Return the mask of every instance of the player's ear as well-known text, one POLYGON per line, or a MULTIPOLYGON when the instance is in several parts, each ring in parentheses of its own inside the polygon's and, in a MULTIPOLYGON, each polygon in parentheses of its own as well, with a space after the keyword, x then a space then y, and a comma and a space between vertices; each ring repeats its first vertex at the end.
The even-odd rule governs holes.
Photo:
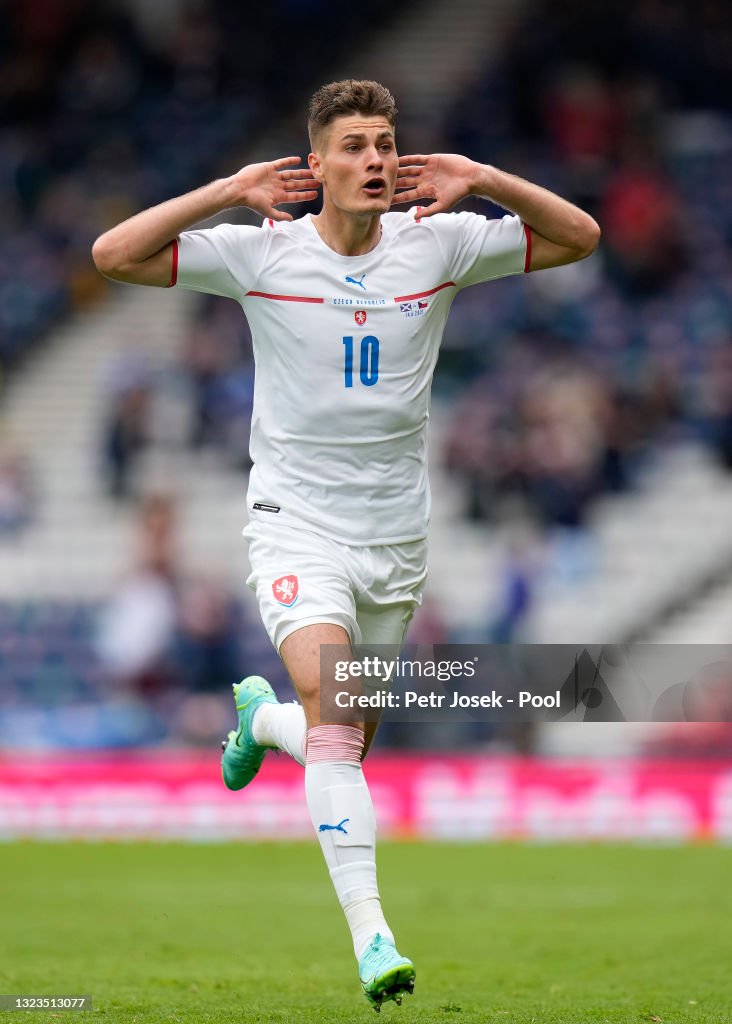
POLYGON ((307 158, 309 167, 314 178, 321 181, 323 180, 321 159, 317 153, 313 152, 309 153, 307 158))

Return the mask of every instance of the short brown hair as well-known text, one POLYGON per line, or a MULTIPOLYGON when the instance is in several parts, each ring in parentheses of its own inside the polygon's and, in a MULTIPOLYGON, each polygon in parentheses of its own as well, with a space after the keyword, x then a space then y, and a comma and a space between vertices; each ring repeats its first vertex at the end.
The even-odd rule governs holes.
POLYGON ((386 87, 374 81, 348 79, 327 84, 318 89, 310 101, 308 123, 308 131, 312 148, 315 149, 325 128, 337 117, 349 114, 361 114, 367 116, 383 116, 394 129, 397 110, 394 98, 386 87))

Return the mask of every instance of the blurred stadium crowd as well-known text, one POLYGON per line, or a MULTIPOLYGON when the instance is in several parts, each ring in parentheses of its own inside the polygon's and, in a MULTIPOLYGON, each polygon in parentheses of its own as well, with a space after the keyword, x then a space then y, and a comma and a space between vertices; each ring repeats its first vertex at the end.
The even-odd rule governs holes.
POLYGON ((477 374, 459 398, 448 450, 449 463, 471 481, 471 515, 493 516, 501 494, 519 493, 542 522, 579 526, 589 501, 600 492, 632 486, 635 466, 650 448, 688 432, 706 440, 732 469, 732 380, 730 246, 732 239, 732 186, 726 167, 732 142, 732 12, 725 3, 680 4, 648 0, 623 9, 608 3, 585 5, 571 1, 534 7, 499 63, 455 106, 445 127, 446 147, 507 167, 570 196, 593 213, 603 228, 602 254, 590 263, 505 285, 487 316, 483 296, 469 290, 452 320, 449 343, 477 374))
MULTIPOLYGON (((603 229, 602 251, 585 264, 467 290, 454 305, 435 389, 451 407, 442 461, 466 493, 464 516, 493 524, 511 516, 527 520, 539 531, 560 527, 581 534, 595 497, 632 488, 638 471, 656 451, 680 438, 699 438, 732 472, 732 179, 732 8, 721 1, 642 0, 632 5, 535 0, 501 51, 450 105, 434 136, 432 150, 454 150, 525 176, 577 201, 597 218, 603 229)), ((154 5, 33 0, 1 6, 0 77, 2 236, 0 240, 0 374, 21 371, 57 320, 100 299, 108 289, 89 261, 92 241, 102 230, 130 213, 196 186, 246 160, 247 143, 299 109, 361 28, 347 5, 334 18, 327 0, 284 0, 262 7, 253 25, 224 0, 154 5), (283 34, 299 43, 287 48, 287 63, 272 58, 283 34)), ((234 304, 203 299, 176 366, 163 371, 141 355, 121 352, 104 381, 108 412, 102 429, 100 490, 137 510, 143 554, 101 617, 93 604, 38 602, 0 605, 0 723, 9 743, 41 734, 61 746, 132 745, 179 737, 204 742, 229 722, 221 694, 252 658, 286 690, 283 671, 233 596, 213 580, 180 580, 174 557, 175 509, 165 497, 139 494, 134 467, 150 441, 149 412, 155 393, 173 374, 185 380, 192 412, 183 445, 216 450, 233 472, 244 471, 254 372, 248 331, 234 304), (38 709, 51 688, 69 715, 38 709), (115 699, 97 700, 113 680, 115 699)), ((0 544, 32 529, 37 498, 27 452, 0 438, 0 544)), ((506 607, 489 638, 511 641, 529 599, 520 557, 507 585, 506 607)), ((449 638, 432 605, 416 625, 420 637, 449 638)), ((371 34, 388 22, 391 5, 380 0, 368 5, 371 34)))

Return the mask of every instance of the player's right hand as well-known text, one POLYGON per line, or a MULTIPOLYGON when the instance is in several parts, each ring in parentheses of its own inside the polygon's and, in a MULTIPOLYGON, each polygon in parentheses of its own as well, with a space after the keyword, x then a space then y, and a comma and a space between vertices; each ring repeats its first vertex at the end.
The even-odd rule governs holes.
POLYGON ((310 201, 317 198, 319 183, 312 175, 310 169, 295 169, 295 165, 301 163, 301 158, 292 155, 269 162, 246 165, 229 179, 241 197, 237 204, 250 208, 264 217, 279 221, 292 221, 293 217, 288 213, 275 209, 280 204, 310 201))

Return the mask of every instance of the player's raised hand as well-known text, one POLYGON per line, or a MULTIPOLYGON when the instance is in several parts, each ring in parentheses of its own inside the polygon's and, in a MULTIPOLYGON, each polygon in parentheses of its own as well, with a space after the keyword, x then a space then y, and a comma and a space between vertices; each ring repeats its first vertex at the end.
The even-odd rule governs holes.
POLYGON ((392 201, 392 205, 426 199, 434 200, 421 214, 421 218, 448 211, 463 198, 472 193, 476 180, 477 165, 471 160, 458 154, 400 155, 396 186, 397 190, 392 201))
POLYGON ((288 213, 275 209, 279 204, 309 201, 317 198, 319 183, 308 169, 296 169, 296 165, 302 162, 299 157, 291 156, 272 161, 248 165, 233 175, 231 181, 236 185, 241 197, 238 204, 252 209, 264 217, 279 221, 292 221, 293 217, 288 213))

